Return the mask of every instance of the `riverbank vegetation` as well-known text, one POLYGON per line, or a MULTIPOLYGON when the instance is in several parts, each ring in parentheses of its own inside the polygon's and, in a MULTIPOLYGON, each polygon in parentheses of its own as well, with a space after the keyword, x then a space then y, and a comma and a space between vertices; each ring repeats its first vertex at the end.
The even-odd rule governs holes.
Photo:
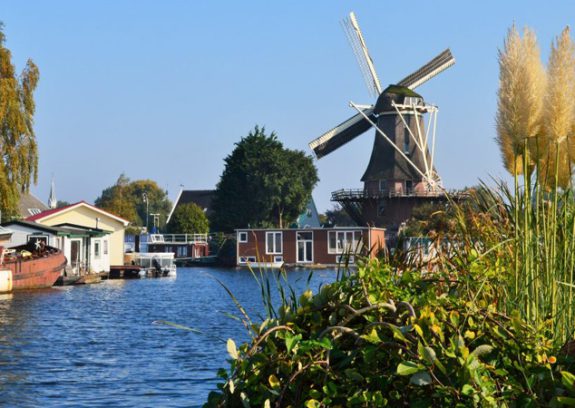
MULTIPOLYGON (((356 271, 342 273, 335 283, 323 287, 314 295, 310 290, 297 299, 294 293, 280 288, 280 305, 272 305, 269 280, 259 275, 267 315, 262 323, 245 314, 242 319, 253 340, 239 346, 228 339, 229 368, 220 370, 221 384, 210 396, 206 406, 323 407, 373 406, 538 407, 575 406, 575 301, 575 199, 571 181, 573 158, 568 149, 575 131, 575 114, 560 113, 557 90, 551 83, 559 60, 571 61, 575 51, 565 30, 554 45, 542 96, 551 106, 525 108, 529 113, 542 109, 540 125, 519 122, 529 117, 512 117, 515 110, 505 103, 524 103, 528 95, 516 97, 522 86, 531 86, 524 81, 506 91, 503 72, 512 53, 523 62, 534 59, 534 35, 527 31, 522 41, 513 27, 499 56, 502 73, 500 96, 510 92, 508 100, 500 99, 498 122, 499 139, 506 166, 516 178, 512 188, 502 183, 470 190, 464 201, 451 200, 448 207, 432 211, 437 220, 427 231, 434 250, 425 258, 397 250, 390 256, 360 264, 356 271), (512 51, 513 44, 529 43, 512 51), (566 133, 556 138, 560 125, 566 133), (517 127, 506 121, 517 121, 517 127)), ((571 98, 575 99, 575 82, 562 75, 571 98)), ((508 74, 523 72, 517 67, 508 74)))

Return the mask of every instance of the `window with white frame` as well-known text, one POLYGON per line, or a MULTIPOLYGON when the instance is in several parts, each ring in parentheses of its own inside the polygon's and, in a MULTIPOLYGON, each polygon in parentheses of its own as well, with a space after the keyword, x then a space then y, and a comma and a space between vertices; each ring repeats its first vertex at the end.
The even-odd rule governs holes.
POLYGON ((346 252, 356 252, 361 249, 362 231, 353 231, 328 231, 328 253, 333 254, 340 254, 346 252))
POLYGON ((109 240, 105 239, 103 241, 103 253, 104 255, 108 255, 108 241, 109 240))
POLYGON ((243 243, 247 243, 248 241, 248 233, 246 232, 239 232, 238 235, 238 242, 243 243))
POLYGON ((271 232, 266 232, 266 254, 282 254, 282 231, 273 231, 271 232))

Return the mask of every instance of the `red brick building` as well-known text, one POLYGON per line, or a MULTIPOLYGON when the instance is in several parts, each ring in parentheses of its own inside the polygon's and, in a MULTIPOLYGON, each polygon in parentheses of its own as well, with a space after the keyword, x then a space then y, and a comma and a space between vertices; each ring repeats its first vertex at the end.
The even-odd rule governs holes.
POLYGON ((367 227, 339 227, 335 228, 285 229, 236 229, 237 247, 237 266, 260 265, 278 267, 283 264, 304 266, 309 265, 336 265, 345 261, 349 253, 349 264, 355 263, 355 256, 360 254, 374 257, 385 248, 385 230, 381 228, 367 227))

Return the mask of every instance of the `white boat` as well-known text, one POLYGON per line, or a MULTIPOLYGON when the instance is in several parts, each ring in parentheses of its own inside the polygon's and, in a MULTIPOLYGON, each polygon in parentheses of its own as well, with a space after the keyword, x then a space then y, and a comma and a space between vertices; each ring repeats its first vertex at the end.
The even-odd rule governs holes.
POLYGON ((134 264, 141 267, 141 269, 139 273, 141 277, 175 277, 177 274, 177 269, 174 260, 174 253, 170 252, 147 252, 145 253, 134 253, 134 257, 133 260, 134 264))

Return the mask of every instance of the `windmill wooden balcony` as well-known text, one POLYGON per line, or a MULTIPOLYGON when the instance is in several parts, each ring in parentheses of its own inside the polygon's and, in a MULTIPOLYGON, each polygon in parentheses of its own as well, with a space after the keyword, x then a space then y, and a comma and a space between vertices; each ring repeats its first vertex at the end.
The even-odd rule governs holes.
POLYGON ((355 202, 363 201, 367 199, 377 199, 401 197, 438 197, 444 194, 441 190, 422 191, 418 191, 414 189, 407 190, 398 188, 396 189, 389 189, 378 191, 363 189, 342 189, 332 192, 331 201, 343 202, 344 201, 357 201, 355 202))

